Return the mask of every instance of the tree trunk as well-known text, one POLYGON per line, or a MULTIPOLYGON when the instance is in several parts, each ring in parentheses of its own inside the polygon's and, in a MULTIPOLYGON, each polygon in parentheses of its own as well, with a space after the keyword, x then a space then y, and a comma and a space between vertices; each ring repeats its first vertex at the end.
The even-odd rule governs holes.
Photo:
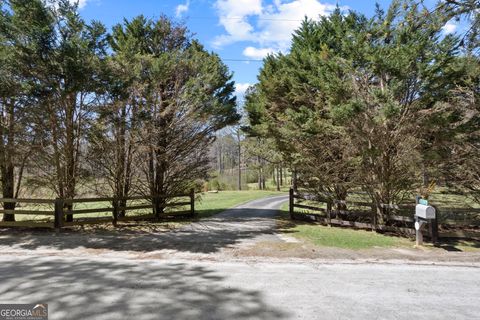
MULTIPOLYGON (((155 157, 154 162, 155 162, 154 175, 154 194, 152 195, 155 199, 155 213, 158 219, 163 215, 166 202, 166 198, 164 196, 167 192, 165 185, 165 180, 168 167, 166 150, 168 146, 168 142, 165 136, 159 136, 156 145, 156 150, 154 153, 155 157)), ((160 118, 158 124, 162 128, 167 126, 169 122, 168 119, 160 118)))
POLYGON ((239 140, 238 142, 238 190, 242 190, 241 179, 241 145, 239 140))
POLYGON ((56 183, 57 193, 59 198, 64 199, 65 195, 64 192, 63 175, 63 171, 61 161, 61 156, 59 148, 59 138, 57 122, 55 115, 53 110, 50 110, 50 127, 52 134, 52 139, 53 155, 56 173, 56 183))
POLYGON ((261 167, 258 172, 258 189, 261 190, 262 190, 262 174, 261 167))
POLYGON ((377 225, 384 225, 385 219, 384 209, 377 201, 376 206, 376 215, 374 223, 375 229, 377 225))
MULTIPOLYGON (((337 185, 334 188, 334 196, 336 200, 340 200, 336 203, 336 206, 337 212, 346 211, 347 211, 347 205, 342 201, 346 201, 347 195, 348 195, 347 191, 344 187, 337 185)), ((340 213, 340 216, 346 217, 346 214, 340 213)))
POLYGON ((115 189, 115 193, 118 200, 118 204, 117 211, 118 217, 125 217, 125 212, 124 208, 126 207, 125 193, 126 189, 126 174, 126 162, 127 158, 126 149, 126 140, 125 136, 126 132, 126 107, 122 106, 119 119, 117 125, 117 149, 116 156, 115 189))
POLYGON ((428 188, 430 183, 429 175, 424 162, 423 164, 422 162, 422 178, 423 186, 424 188, 428 188))
POLYGON ((292 186, 294 190, 295 194, 296 193, 298 192, 297 177, 297 173, 296 169, 293 169, 292 176, 292 186))
POLYGON ((221 144, 219 146, 219 173, 222 174, 223 174, 224 163, 223 162, 223 152, 221 144))
POLYGON ((284 180, 283 173, 283 167, 281 163, 280 168, 280 185, 282 186, 284 185, 284 181, 282 180, 284 180))
POLYGON ((17 179, 16 187, 15 191, 14 198, 18 198, 22 183, 24 171, 28 158, 29 154, 24 154, 23 157, 22 162, 19 169, 17 179))
MULTIPOLYGON (((4 198, 14 198, 14 169, 13 165, 8 165, 6 166, 2 166, 2 189, 4 198)), ((14 210, 17 203, 11 202, 5 202, 3 206, 5 210, 14 210)), ((15 214, 3 214, 3 221, 15 221, 15 214)))
MULTIPOLYGON (((131 157, 132 147, 133 146, 129 145, 128 150, 126 162, 125 174, 124 175, 123 191, 122 195, 123 197, 121 201, 120 202, 120 207, 125 208, 127 204, 127 200, 126 199, 129 195, 131 184, 131 164, 132 160, 131 157)), ((119 212, 120 217, 125 217, 125 213, 126 213, 125 209, 121 209, 119 212)))
MULTIPOLYGON (((76 96, 72 93, 68 98, 68 103, 66 107, 65 114, 65 120, 66 140, 64 148, 64 153, 66 165, 65 188, 65 197, 68 199, 73 199, 75 196, 76 174, 76 163, 75 140, 75 123, 74 114, 76 102, 76 96)), ((73 215, 69 214, 66 217, 66 222, 73 222, 73 215)), ((71 210, 72 209, 72 205, 68 204, 66 209, 71 210)))
POLYGON ((375 191, 374 194, 374 202, 376 213, 374 217, 375 219, 374 223, 375 227, 378 225, 383 225, 385 222, 385 214, 386 216, 385 208, 381 207, 383 203, 390 203, 390 201, 382 196, 382 192, 380 191, 375 191))
MULTIPOLYGON (((7 107, 6 114, 6 118, 2 115, 0 144, 1 143, 0 149, 1 157, 1 176, 3 196, 5 198, 15 198, 15 180, 13 158, 15 150, 14 145, 14 137, 15 139, 14 126, 15 122, 14 115, 14 102, 10 101, 9 103, 4 105, 7 107), (6 128, 8 132, 5 132, 6 128)), ((5 210, 14 210, 16 205, 14 202, 5 202, 3 206, 5 210)), ((15 221, 15 214, 3 214, 3 221, 15 221)))
POLYGON ((277 191, 280 191, 280 171, 278 167, 276 169, 277 178, 276 181, 276 187, 277 191))

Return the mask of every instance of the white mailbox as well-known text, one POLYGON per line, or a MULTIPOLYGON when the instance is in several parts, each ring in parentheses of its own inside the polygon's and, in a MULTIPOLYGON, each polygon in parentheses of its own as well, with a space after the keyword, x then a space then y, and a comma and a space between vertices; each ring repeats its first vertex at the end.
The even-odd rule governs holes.
POLYGON ((435 219, 436 212, 434 207, 426 205, 421 204, 417 204, 415 210, 415 215, 420 218, 425 219, 435 219))

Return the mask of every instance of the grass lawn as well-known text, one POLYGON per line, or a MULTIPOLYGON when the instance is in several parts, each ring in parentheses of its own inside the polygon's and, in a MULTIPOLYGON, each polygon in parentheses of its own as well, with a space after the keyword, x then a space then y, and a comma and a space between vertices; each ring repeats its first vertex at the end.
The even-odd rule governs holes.
POLYGON ((467 197, 463 195, 445 193, 441 192, 435 192, 431 194, 430 199, 429 199, 431 203, 440 207, 469 208, 480 208, 480 204, 475 202, 472 198, 467 197))
POLYGON ((282 214, 281 218, 286 226, 282 229, 290 235, 300 239, 306 240, 317 246, 332 247, 347 249, 366 249, 378 247, 384 248, 393 247, 398 247, 413 246, 414 242, 405 238, 390 236, 368 231, 343 228, 322 226, 317 224, 302 222, 293 222, 288 219, 288 204, 282 205, 282 214))
POLYGON ((290 235, 302 239, 308 240, 315 245, 319 246, 334 247, 348 249, 366 249, 378 247, 386 248, 391 247, 398 247, 413 246, 414 242, 407 239, 379 234, 378 233, 362 230, 357 230, 308 224, 297 224, 296 226, 288 230, 290 235))

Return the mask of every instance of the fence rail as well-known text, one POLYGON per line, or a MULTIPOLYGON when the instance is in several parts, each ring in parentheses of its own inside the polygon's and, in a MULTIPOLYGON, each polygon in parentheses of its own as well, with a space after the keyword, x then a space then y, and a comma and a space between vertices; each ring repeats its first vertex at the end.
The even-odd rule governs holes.
POLYGON ((48 204, 52 204, 56 201, 53 199, 27 199, 17 198, 19 199, 13 198, 0 198, 0 202, 7 203, 23 203, 48 204))
POLYGON ((66 226, 72 226, 90 224, 106 223, 110 222, 115 225, 119 221, 145 220, 157 218, 162 218, 174 216, 182 216, 195 217, 195 194, 193 188, 189 193, 169 195, 161 195, 153 197, 137 196, 122 198, 109 197, 89 198, 63 199, 24 199, 0 198, 0 203, 3 203, 4 208, 0 209, 0 214, 29 215, 36 216, 53 217, 53 220, 45 221, 40 220, 20 221, 0 221, 0 227, 28 227, 55 228, 59 229, 66 226), (15 203, 13 204, 25 203, 34 206, 42 206, 40 210, 27 209, 29 210, 17 209, 4 209, 6 203, 15 203), (87 208, 75 209, 74 205, 88 204, 101 203, 97 208, 87 208), (166 208, 189 207, 188 210, 178 211, 162 211, 166 208), (140 212, 139 214, 129 215, 127 213, 135 211, 147 210, 151 208, 151 212, 140 212), (111 213, 110 215, 91 217, 82 215, 111 213), (112 206, 106 206, 105 202, 109 202, 112 206), (157 207, 162 212, 156 212, 157 207), (160 199, 164 203, 157 203, 160 199), (180 198, 189 198, 188 201, 180 198), (131 201, 138 202, 127 204, 131 201), (139 200, 144 203, 138 203, 139 200), (46 209, 45 206, 51 206, 46 209))

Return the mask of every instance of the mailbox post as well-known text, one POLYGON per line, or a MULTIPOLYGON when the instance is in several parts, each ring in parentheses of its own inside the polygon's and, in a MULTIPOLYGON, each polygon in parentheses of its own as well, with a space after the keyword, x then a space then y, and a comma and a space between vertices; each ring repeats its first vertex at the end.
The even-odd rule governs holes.
POLYGON ((423 238, 422 229, 429 220, 431 224, 431 220, 435 219, 436 213, 436 211, 434 207, 427 205, 421 204, 417 204, 415 208, 415 219, 416 241, 416 245, 418 246, 423 245, 423 238))

